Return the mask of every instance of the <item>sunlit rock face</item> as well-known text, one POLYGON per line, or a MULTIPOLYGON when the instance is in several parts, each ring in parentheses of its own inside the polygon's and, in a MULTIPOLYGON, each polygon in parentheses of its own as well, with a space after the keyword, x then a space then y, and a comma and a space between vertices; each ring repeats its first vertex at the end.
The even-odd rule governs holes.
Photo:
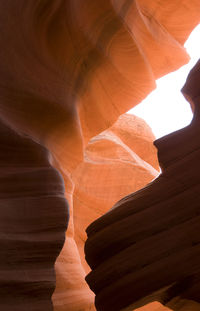
POLYGON ((73 179, 75 186, 73 198, 73 210, 75 230, 75 239, 78 246, 82 261, 84 264, 84 242, 86 238, 85 230, 88 225, 97 218, 109 210, 113 205, 117 201, 130 193, 143 187, 158 175, 158 171, 149 164, 148 160, 154 160, 154 164, 158 169, 158 164, 156 156, 156 149, 152 144, 154 137, 148 125, 142 120, 132 115, 125 115, 121 116, 117 122, 109 129, 105 131, 91 140, 85 150, 84 162, 80 164, 73 174, 73 179), (125 145, 126 140, 130 146, 125 145), (142 149, 139 145, 143 146, 143 154, 142 149))
MULTIPOLYGON (((54 310, 67 311, 94 310, 93 295, 84 281, 82 246, 78 241, 77 224, 84 228, 89 219, 82 221, 78 214, 79 206, 77 202, 80 195, 80 171, 85 171, 86 161, 84 155, 95 157, 90 148, 99 144, 100 138, 95 138, 88 144, 91 138, 111 127, 118 117, 137 104, 155 88, 155 79, 180 67, 189 59, 182 45, 199 21, 200 0, 151 1, 147 0, 130 1, 75 0, 0 0, 0 43, 1 47, 0 68, 0 103, 2 124, 13 132, 7 135, 4 130, 0 133, 2 141, 2 151, 7 150, 2 163, 5 168, 2 183, 1 193, 4 201, 4 193, 9 193, 9 208, 5 209, 6 215, 1 227, 2 231, 1 250, 6 252, 0 263, 5 273, 12 274, 11 280, 2 273, 1 288, 6 290, 2 294, 2 310, 6 311, 39 310, 52 310, 51 296, 55 286, 54 272, 56 274, 56 290, 53 297, 54 310), (31 231, 30 249, 23 241, 16 256, 14 239, 27 239, 31 231), (34 262, 32 272, 25 268, 24 276, 12 273, 13 269, 21 272, 23 262, 29 265, 29 258, 34 262), (63 245, 67 222, 68 221, 66 197, 69 202, 71 215, 65 243, 60 256, 56 259, 63 245), (18 210, 17 204, 12 206, 11 191, 16 192, 17 202, 22 201, 22 209, 18 210), (24 282, 25 276, 37 287, 37 293, 24 282), (6 146, 9 135, 16 138, 11 144, 8 151, 6 146), (8 152, 17 158, 17 163, 10 163, 8 152), (75 188, 77 210, 73 205, 73 192, 75 188), (39 236, 44 240, 43 249, 37 243, 39 236), (12 299, 8 298, 7 285, 12 289, 12 299), (13 224, 11 229, 5 229, 5 223, 13 224), (24 170, 28 172, 29 184, 24 176, 24 170), (46 262, 51 272, 43 271, 46 262), (27 213, 27 205, 30 213, 28 220, 24 218, 27 213), (43 195, 47 200, 47 205, 41 202, 43 195), (75 241, 77 241, 81 254, 81 259, 75 241), (4 238, 8 233, 13 237, 8 239, 4 238), (4 183, 9 172, 8 184, 4 183), (64 196, 63 179, 65 182, 65 198, 64 196), (47 240, 43 235, 43 230, 48 236, 47 240), (43 176, 40 167, 45 167, 43 176), (43 288, 44 282, 47 282, 47 288, 43 288), (9 284, 5 285, 4 280, 9 280, 9 284), (31 148, 22 146, 27 143, 31 148), (47 208, 43 214, 43 205, 47 208), (33 153, 37 160, 31 158, 33 153), (38 257, 35 253, 42 251, 38 257), (25 236, 21 237, 22 229, 25 236), (30 162, 24 161, 30 157, 30 162), (42 263, 39 269, 40 258, 42 263), (28 185, 30 189, 26 192, 28 185)), ((117 190, 121 196, 142 186, 155 176, 155 172, 158 168, 153 158, 155 154, 146 140, 142 138, 132 149, 129 121, 125 120, 123 124, 126 134, 117 126, 102 136, 110 150, 116 148, 119 167, 123 167, 130 179, 123 177, 128 184, 117 190), (148 148, 153 151, 151 155, 142 152, 148 148), (129 173, 129 166, 137 181, 129 173)), ((110 153, 105 160, 112 165, 116 161, 110 153)), ((118 199, 114 189, 112 196, 107 199, 110 203, 118 199)), ((113 166, 117 173, 123 175, 117 166, 113 166)), ((101 199, 97 195, 98 207, 101 199)), ((111 207, 105 203, 105 209, 111 207)), ((85 199, 84 206, 89 206, 85 199)), ((94 167, 98 160, 94 159, 94 167)), ((141 137, 146 134, 142 131, 141 137)))
POLYGON ((154 165, 158 169, 158 162, 156 162, 156 149, 153 144, 154 137, 151 130, 147 124, 141 119, 132 115, 124 115, 121 116, 117 122, 110 128, 92 139, 86 147, 84 155, 84 160, 76 169, 72 175, 74 190, 70 187, 66 179, 66 190, 71 188, 71 199, 67 193, 68 200, 71 206, 71 216, 64 247, 56 263, 57 279, 57 286, 53 298, 55 310, 67 310, 71 311, 82 310, 95 310, 94 303, 94 298, 85 281, 85 272, 89 271, 85 261, 84 248, 84 243, 86 239, 85 229, 90 223, 110 209, 115 202, 126 195, 143 187, 158 175, 158 171, 148 163, 148 159, 154 159, 154 165), (138 141, 144 148, 143 155, 140 147, 138 145, 138 141), (125 145, 126 140, 130 146, 125 145))
POLYGON ((112 126, 109 130, 117 136, 126 145, 143 160, 149 164, 157 170, 159 170, 159 164, 157 158, 157 150, 152 143, 155 139, 155 138, 150 128, 143 119, 133 115, 129 114, 122 114, 118 119, 112 126))
MULTIPOLYGON (((200 294, 200 254, 199 209, 200 193, 199 147, 200 97, 199 92, 192 98, 195 105, 193 120, 189 126, 155 141, 158 152, 159 161, 162 171, 158 178, 144 188, 121 199, 110 212, 99 218, 87 228, 88 239, 85 248, 87 261, 92 269, 86 279, 91 289, 96 293, 95 304, 98 311, 130 311, 154 301, 158 301, 173 310, 199 310, 200 294)), ((189 81, 200 81, 200 69, 195 79, 190 75, 189 81)))

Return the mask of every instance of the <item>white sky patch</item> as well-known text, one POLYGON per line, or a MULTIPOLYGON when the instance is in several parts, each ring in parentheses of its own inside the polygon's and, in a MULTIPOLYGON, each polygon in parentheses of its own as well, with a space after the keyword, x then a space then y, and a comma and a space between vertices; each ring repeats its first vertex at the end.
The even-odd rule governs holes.
POLYGON ((190 123, 192 118, 192 114, 189 103, 186 101, 180 91, 180 90, 184 84, 188 74, 191 68, 193 67, 200 57, 200 23, 194 30, 187 41, 184 45, 191 59, 189 63, 178 70, 167 75, 161 78, 156 81, 157 87, 149 96, 138 105, 128 112, 143 118, 147 122, 152 129, 156 138, 158 138, 168 134, 186 126, 190 123))

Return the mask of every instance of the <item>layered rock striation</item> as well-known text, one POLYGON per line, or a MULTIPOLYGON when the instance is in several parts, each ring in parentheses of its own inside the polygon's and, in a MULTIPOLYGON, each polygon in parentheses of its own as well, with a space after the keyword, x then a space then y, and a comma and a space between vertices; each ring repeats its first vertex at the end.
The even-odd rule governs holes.
MULTIPOLYGON (((190 59, 182 46, 194 27, 199 23, 200 0, 151 1, 147 0, 128 1, 48 0, 0 0, 0 26, 2 30, 0 36, 1 53, 0 72, 0 106, 2 123, 0 137, 2 143, 1 172, 2 219, 1 228, 2 271, 1 275, 2 309, 7 311, 52 309, 51 295, 55 286, 54 268, 56 272, 56 290, 53 297, 55 311, 67 310, 72 311, 94 309, 92 293, 88 289, 84 279, 85 274, 74 238, 73 193, 75 185, 73 178, 80 180, 77 166, 81 165, 80 170, 84 171, 84 151, 90 139, 111 126, 119 116, 140 102, 155 86, 155 80, 165 74, 178 68, 190 59), (66 237, 66 242, 62 249, 67 223, 67 205, 65 197, 69 201, 71 217, 66 237)), ((145 176, 145 183, 156 174, 152 167, 149 175, 147 166, 131 152, 130 143, 120 130, 117 135, 121 141, 116 143, 109 138, 109 145, 117 146, 119 161, 121 153, 130 160, 122 162, 127 171, 134 157, 138 174, 137 187, 145 185, 138 176, 145 176), (142 171, 137 168, 142 165, 142 171)), ((143 160, 153 165, 153 158, 141 157, 143 150, 132 150, 143 160)), ((79 225, 84 216, 78 208, 74 221, 79 225)), ((119 196, 126 195, 129 189, 125 187, 119 196)), ((85 219, 80 227, 84 228, 89 219, 85 219)), ((76 194, 80 193, 78 185, 75 190, 76 194)), ((118 200, 118 196, 114 193, 112 198, 118 200)), ((149 145, 141 139, 145 147, 149 145)))
POLYGON ((156 149, 153 144, 154 137, 150 128, 142 119, 132 115, 124 114, 118 120, 112 127, 92 139, 87 146, 84 155, 84 160, 73 173, 73 179, 75 187, 73 195, 73 215, 75 232, 74 234, 76 243, 78 247, 82 263, 88 272, 85 260, 84 247, 84 243, 86 239, 86 235, 85 231, 88 225, 96 219, 108 211, 112 207, 115 202, 134 191, 143 187, 158 175, 158 164, 156 156, 156 149))
POLYGON ((65 174, 66 194, 70 207, 70 219, 64 247, 56 262, 57 283, 53 298, 55 310, 67 310, 71 311, 82 310, 95 310, 93 293, 89 289, 85 281, 86 272, 88 272, 89 268, 85 261, 84 246, 86 238, 85 230, 88 225, 97 218, 109 210, 115 202, 126 195, 143 187, 158 175, 158 162, 156 162, 156 149, 152 144, 154 137, 152 132, 148 125, 141 119, 132 115, 124 114, 118 120, 112 127, 90 140, 84 152, 84 161, 78 165, 72 174, 71 185, 68 178, 65 174), (143 152, 141 146, 143 146, 143 152))
POLYGON ((87 261, 92 269, 86 279, 91 288, 96 294, 96 307, 98 311, 125 310, 132 310, 153 301, 158 301, 174 310, 181 310, 181 303, 177 298, 192 300, 200 302, 199 290, 200 286, 200 267, 199 260, 200 256, 199 211, 199 192, 200 176, 198 167, 199 159, 199 130, 200 108, 200 97, 196 97, 192 99, 195 104, 194 117, 189 126, 155 141, 158 152, 158 157, 162 172, 158 178, 143 189, 124 198, 114 205, 112 210, 97 220, 87 228, 88 239, 85 248, 87 261))
POLYGON ((63 246, 68 220, 68 207, 64 192, 64 185, 63 180, 60 174, 56 169, 52 167, 49 153, 45 148, 34 142, 30 138, 21 136, 11 129, 4 123, 0 120, 0 143, 1 147, 0 162, 0 185, 1 189, 0 198, 0 246, 1 250, 0 259, 1 264, 0 281, 0 309, 6 311, 24 311, 22 310, 39 311, 43 309, 50 311, 54 309, 51 301, 51 297, 54 290, 56 281, 54 267, 55 261, 63 246))

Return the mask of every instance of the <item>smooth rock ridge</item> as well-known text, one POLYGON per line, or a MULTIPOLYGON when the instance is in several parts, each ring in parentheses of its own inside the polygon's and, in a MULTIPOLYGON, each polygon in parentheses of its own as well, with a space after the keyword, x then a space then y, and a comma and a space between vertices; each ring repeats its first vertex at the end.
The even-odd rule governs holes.
MULTIPOLYGON (((153 301, 158 301, 165 305, 175 297, 179 297, 200 302, 200 233, 199 229, 200 213, 199 207, 200 203, 200 171, 199 167, 200 147, 199 137, 200 133, 199 121, 200 115, 200 97, 196 96, 193 100, 195 111, 193 119, 189 126, 155 141, 155 145, 158 149, 158 157, 162 172, 158 178, 143 189, 124 198, 115 205, 113 210, 95 221, 87 229, 88 239, 85 247, 86 259, 92 270, 86 279, 90 287, 96 294, 96 307, 98 311, 105 311, 132 310, 153 301)), ((176 305, 170 304, 170 308, 174 310, 180 310, 176 305)))

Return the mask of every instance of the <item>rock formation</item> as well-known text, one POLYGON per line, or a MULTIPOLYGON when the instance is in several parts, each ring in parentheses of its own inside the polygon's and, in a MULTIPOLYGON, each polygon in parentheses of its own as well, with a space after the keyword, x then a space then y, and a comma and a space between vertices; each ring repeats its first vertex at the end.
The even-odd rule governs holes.
POLYGON ((64 194, 64 185, 63 180, 60 174, 51 164, 49 158, 49 152, 44 148, 27 137, 20 136, 1 121, 0 124, 0 142, 1 146, 0 165, 0 169, 1 173, 0 178, 1 191, 0 195, 1 209, 0 225, 1 253, 0 258, 1 264, 0 283, 0 309, 4 311, 29 311, 54 310, 50 299, 55 287, 55 279, 54 264, 64 242, 64 236, 67 225, 68 206, 64 194))
MULTIPOLYGON (((117 122, 110 128, 92 139, 87 146, 84 155, 84 160, 75 170, 72 175, 72 179, 74 187, 72 198, 67 192, 67 197, 71 207, 70 215, 71 215, 66 237, 65 245, 56 263, 57 277, 57 287, 53 297, 55 310, 66 310, 70 311, 83 310, 94 310, 94 298, 85 281, 85 271, 89 271, 85 261, 84 248, 84 243, 86 239, 85 229, 90 223, 110 209, 115 202, 126 195, 141 188, 158 175, 158 171, 153 168, 148 161, 158 169, 158 162, 156 162, 156 149, 152 144, 154 137, 150 129, 143 120, 132 115, 125 114, 121 116, 117 122), (143 146, 143 153, 139 145, 143 146), (129 143, 129 148, 125 143, 129 143)), ((66 189, 72 193, 72 189, 69 184, 65 179, 66 189)))
POLYGON ((156 149, 152 144, 154 137, 151 130, 143 120, 132 115, 124 114, 119 119, 112 127, 92 139, 87 146, 85 152, 84 161, 77 168, 73 174, 73 179, 75 186, 73 197, 73 212, 75 231, 75 241, 78 246, 83 265, 85 266, 84 243, 86 236, 85 230, 89 224, 109 210, 115 202, 132 192, 137 190, 143 187, 158 175, 158 171, 151 166, 148 161, 151 161, 154 166, 158 169, 158 164, 156 156, 156 149), (125 140, 129 143, 129 147, 125 144, 125 140), (124 143, 119 137, 120 132, 124 143))
MULTIPOLYGON (((92 294, 83 279, 85 274, 74 239, 73 199, 74 181, 78 176, 78 169, 82 169, 84 152, 90 139, 111 126, 119 116, 140 102, 155 86, 155 80, 165 74, 178 68, 190 59, 182 46, 189 34, 199 21, 200 0, 136 0, 102 0, 27 0, 0 0, 0 37, 1 53, 0 62, 1 128, 0 135, 2 160, 1 194, 2 198, 1 249, 3 254, 0 260, 2 266, 1 281, 2 293, 0 303, 1 309, 5 311, 40 310, 52 311, 51 295, 55 287, 54 264, 56 272, 56 290, 53 297, 54 310, 59 311, 76 311, 94 309, 92 294), (68 216, 66 196, 69 202, 71 215, 65 243, 62 249, 68 216), (73 298, 69 291, 74 288, 73 298), (63 179, 66 188, 64 193, 63 179)), ((133 159, 133 151, 143 160, 154 166, 154 160, 148 157, 142 158, 140 147, 130 151, 130 143, 119 130, 117 134, 122 142, 115 144, 123 155, 133 159)), ((155 174, 150 168, 151 179, 155 174)), ((138 180, 137 187, 144 185, 138 180)), ((78 197, 78 187, 74 190, 78 197)), ((78 223, 83 216, 78 216, 78 223)), ((134 160, 141 163, 136 156, 134 160)))
MULTIPOLYGON (((200 103, 200 87, 195 88, 195 93, 191 87, 200 83, 200 60, 191 72, 183 89, 184 93, 195 106, 193 119, 190 125, 185 128, 161 138, 154 143, 158 150, 158 157, 162 172, 159 177, 143 189, 124 198, 114 205, 112 210, 91 224, 87 229, 88 239, 86 243, 86 258, 92 270, 87 277, 87 281, 96 295, 96 307, 98 311, 104 311, 133 310, 150 302, 158 301, 174 310, 185 310, 183 299, 193 300, 194 308, 200 309, 199 305, 194 302, 200 302, 200 254, 199 211, 200 172, 198 168, 200 143, 199 138, 200 103)), ((193 306, 189 304, 192 311, 193 306)))

